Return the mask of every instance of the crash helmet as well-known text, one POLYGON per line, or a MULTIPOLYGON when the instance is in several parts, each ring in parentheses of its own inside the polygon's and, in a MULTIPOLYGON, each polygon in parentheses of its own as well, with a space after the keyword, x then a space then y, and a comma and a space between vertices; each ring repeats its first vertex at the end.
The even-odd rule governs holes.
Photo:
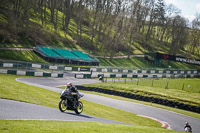
POLYGON ((69 82, 68 84, 67 82, 67 88, 71 88, 73 85, 73 84, 69 82))
POLYGON ((189 125, 189 123, 187 122, 184 123, 187 125, 189 125))

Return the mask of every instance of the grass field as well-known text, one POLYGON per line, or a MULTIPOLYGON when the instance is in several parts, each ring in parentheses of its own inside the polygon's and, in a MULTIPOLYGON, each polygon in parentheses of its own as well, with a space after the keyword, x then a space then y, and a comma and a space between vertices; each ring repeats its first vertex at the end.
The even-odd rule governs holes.
POLYGON ((19 61, 35 62, 40 63, 48 63, 48 62, 44 60, 33 52, 33 51, 28 50, 26 51, 20 51, 4 50, 0 50, 0 59, 14 60, 19 61))
MULTIPOLYGON (((17 100, 18 101, 22 101, 27 102, 54 108, 58 108, 59 98, 59 93, 54 92, 44 89, 37 87, 35 87, 18 82, 14 79, 21 76, 10 75, 0 74, 0 98, 17 100)), ((82 113, 90 115, 104 118, 118 121, 135 125, 142 126, 156 127, 160 128, 161 124, 157 122, 150 119, 145 118, 137 116, 135 114, 120 110, 94 103, 84 100, 82 100, 84 104, 84 112, 82 113)))
POLYGON ((145 86, 157 88, 167 89, 171 89, 182 90, 188 92, 196 93, 200 93, 200 79, 163 79, 155 80, 151 79, 153 80, 143 80, 127 82, 127 84, 132 84, 136 85, 138 84, 140 86, 145 86))
POLYGON ((80 92, 83 92, 93 94, 102 96, 111 98, 121 100, 132 102, 146 105, 155 107, 160 108, 171 111, 186 115, 200 119, 200 114, 198 113, 196 113, 184 110, 179 109, 166 106, 158 104, 147 102, 136 100, 123 97, 111 95, 102 93, 94 92, 90 91, 86 91, 80 90, 80 92))
POLYGON ((143 58, 137 57, 132 57, 134 58, 130 58, 112 59, 113 60, 108 59, 98 58, 100 61, 100 66, 113 66, 120 67, 118 66, 125 67, 132 67, 144 69, 154 68, 152 69, 159 68, 169 68, 167 67, 171 66, 171 68, 176 69, 200 69, 200 67, 195 65, 189 65, 185 63, 176 62, 170 61, 166 61, 162 60, 160 64, 156 64, 148 62, 148 61, 143 58))
MULTIPOLYGON (((126 123, 133 124, 129 126, 125 125, 112 124, 80 122, 70 122, 48 121, 32 121, 26 120, 28 121, 22 120, 0 120, 0 132, 4 133, 5 132, 61 132, 68 131, 72 133, 75 132, 81 133, 84 132, 106 132, 111 133, 115 132, 120 133, 124 132, 151 133, 159 132, 160 133, 174 133, 178 131, 174 131, 168 130, 161 128, 161 124, 157 122, 150 119, 137 116, 135 114, 120 110, 109 107, 94 103, 84 100, 81 101, 84 103, 84 114, 86 114, 104 118, 118 121, 126 123)), ((10 99, 27 102, 54 108, 58 108, 59 97, 58 93, 47 90, 37 87, 35 87, 18 82, 15 79, 19 77, 25 77, 23 76, 10 75, 4 74, 0 74, 0 98, 10 99)))
POLYGON ((148 96, 150 96, 172 100, 181 102, 198 106, 200 106, 200 79, 163 79, 159 80, 141 80, 137 81, 117 82, 97 83, 86 85, 84 86, 96 87, 114 90, 125 92, 127 92, 137 94, 148 96), (183 84, 184 82, 184 86, 183 88, 183 84), (153 84, 153 88, 152 86, 153 84))
POLYGON ((95 132, 102 133, 150 133, 181 133, 177 131, 176 131, 161 129, 157 128, 153 128, 141 126, 131 125, 132 126, 127 125, 111 124, 102 123, 86 122, 72 122, 52 121, 27 121, 21 120, 23 121, 15 120, 17 121, 7 120, 0 120, 0 132, 2 133, 6 133, 10 132, 15 133, 25 133, 23 132, 32 133, 62 133, 66 132, 69 133, 97 133, 95 132))

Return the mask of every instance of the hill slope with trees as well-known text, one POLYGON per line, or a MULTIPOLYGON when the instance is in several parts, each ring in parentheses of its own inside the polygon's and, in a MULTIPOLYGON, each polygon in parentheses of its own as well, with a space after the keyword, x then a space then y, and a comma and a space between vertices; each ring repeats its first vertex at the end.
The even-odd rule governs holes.
POLYGON ((109 56, 111 60, 116 55, 121 55, 140 54, 146 52, 162 52, 174 55, 179 55, 198 58, 200 57, 200 16, 198 13, 195 19, 190 23, 180 15, 180 10, 172 5, 165 5, 163 0, 112 0, 0 0, 0 47, 32 47, 39 44, 42 45, 58 47, 73 48, 88 52, 95 55, 109 56))

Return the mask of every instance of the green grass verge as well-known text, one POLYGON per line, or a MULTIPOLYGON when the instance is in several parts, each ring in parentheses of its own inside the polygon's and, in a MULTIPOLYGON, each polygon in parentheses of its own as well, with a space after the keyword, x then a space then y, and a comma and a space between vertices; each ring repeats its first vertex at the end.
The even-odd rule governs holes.
POLYGON ((162 60, 160 64, 156 64, 148 62, 148 61, 143 58, 137 57, 132 57, 134 58, 129 58, 113 59, 112 60, 108 59, 98 58, 100 61, 100 66, 108 66, 125 67, 131 67, 147 69, 164 68, 168 68, 170 65, 172 69, 200 69, 200 67, 196 65, 191 65, 184 63, 177 62, 171 61, 166 61, 162 60))
POLYGON ((114 82, 100 83, 88 84, 84 86, 93 87, 97 87, 107 89, 115 90, 119 91, 132 93, 146 96, 150 96, 160 98, 176 101, 197 106, 200 106, 200 92, 199 94, 200 88, 200 79, 164 79, 160 80, 153 80, 155 81, 147 80, 139 81, 138 85, 137 84, 138 81, 127 81, 126 83, 124 82, 114 82), (164 89, 167 83, 168 81, 168 89, 164 89), (183 84, 184 83, 185 85, 183 86, 185 86, 184 90, 182 90, 183 84), (152 83, 153 81, 153 87, 151 87, 152 83), (187 86, 190 85, 190 87, 187 86))
POLYGON ((35 62, 44 63, 49 63, 37 55, 32 51, 29 50, 25 51, 20 51, 4 50, 0 50, 0 59, 14 60, 19 61, 35 62))
POLYGON ((143 58, 133 58, 127 59, 129 58, 114 59, 111 60, 109 59, 98 58, 100 62, 100 66, 116 66, 120 67, 118 66, 129 67, 151 67, 151 65, 149 65, 145 62, 143 58))
POLYGON ((35 133, 44 133, 42 132, 49 133, 58 133, 62 132, 73 133, 92 133, 96 132, 101 133, 147 133, 181 133, 177 131, 167 130, 163 129, 146 127, 142 126, 128 125, 110 124, 101 123, 87 122, 72 122, 52 121, 27 121, 21 120, 23 121, 15 120, 16 121, 10 120, 0 120, 0 132, 3 133, 13 132, 13 133, 17 132, 24 133, 22 132, 35 133))
POLYGON ((147 102, 131 99, 118 96, 110 95, 96 92, 90 91, 86 91, 80 90, 80 92, 83 92, 93 94, 102 96, 111 98, 121 100, 132 102, 146 105, 155 107, 171 111, 182 114, 193 117, 200 119, 200 114, 192 112, 179 109, 166 106, 162 105, 149 102, 147 102))
MULTIPOLYGON (((35 87, 18 82, 15 79, 23 76, 0 74, 0 98, 11 99, 19 101, 22 101, 31 103, 45 106, 54 108, 58 108, 59 98, 60 97, 59 93, 54 92, 44 89, 37 87, 35 87)), ((140 117, 135 114, 124 111, 106 106, 98 104, 84 100, 81 101, 84 103, 84 112, 82 113, 86 114, 112 120, 118 121, 135 125, 140 126, 145 126, 161 128, 161 124, 153 120, 146 118, 140 117)))
POLYGON ((154 79, 150 80, 143 80, 127 82, 127 84, 132 84, 137 85, 137 82, 139 86, 145 86, 157 88, 164 89, 171 89, 182 90, 186 93, 188 92, 195 93, 199 93, 200 95, 200 79, 195 79, 191 78, 187 79, 169 79, 163 78, 165 79, 153 80, 154 79))

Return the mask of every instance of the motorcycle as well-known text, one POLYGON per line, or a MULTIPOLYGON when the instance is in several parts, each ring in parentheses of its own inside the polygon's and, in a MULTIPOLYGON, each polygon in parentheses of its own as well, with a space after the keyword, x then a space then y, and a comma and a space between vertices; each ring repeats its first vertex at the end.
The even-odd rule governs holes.
POLYGON ((191 128, 188 127, 184 128, 185 133, 186 132, 188 132, 192 133, 191 128))
POLYGON ((64 89, 61 93, 60 99, 61 99, 59 103, 59 109, 62 113, 63 112, 67 110, 71 110, 75 111, 76 114, 78 114, 82 113, 83 109, 83 104, 80 100, 79 102, 79 99, 84 96, 81 93, 79 96, 75 95, 77 94, 72 92, 71 94, 69 91, 65 90, 64 89))

